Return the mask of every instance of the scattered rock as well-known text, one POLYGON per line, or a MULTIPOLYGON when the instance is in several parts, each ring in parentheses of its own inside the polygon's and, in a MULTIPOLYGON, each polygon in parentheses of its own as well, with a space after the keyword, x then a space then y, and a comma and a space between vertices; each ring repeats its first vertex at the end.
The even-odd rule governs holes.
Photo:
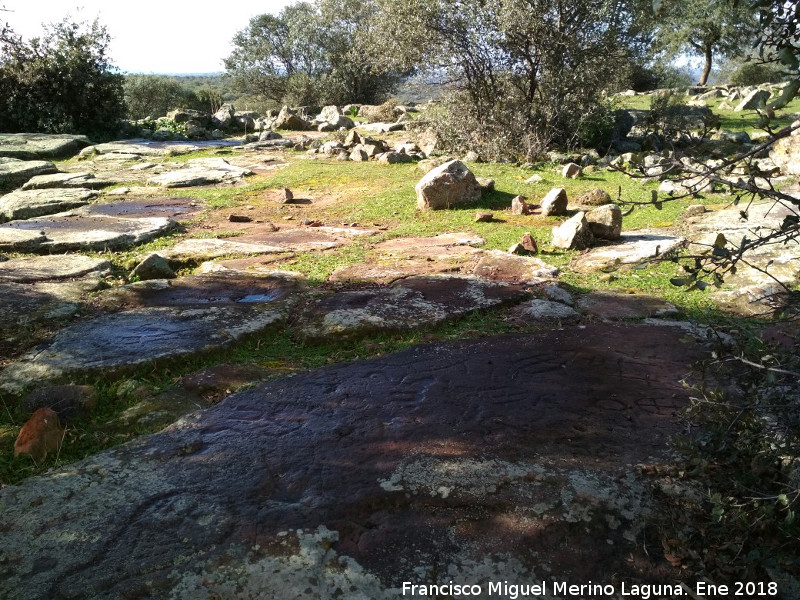
POLYGON ((526 232, 523 236, 521 242, 522 247, 528 252, 534 254, 538 253, 538 246, 535 239, 530 232, 526 232))
POLYGON ((432 210, 444 209, 461 204, 475 202, 480 200, 481 188, 472 172, 461 162, 456 159, 431 170, 418 182, 415 188, 417 196, 417 207, 421 210, 434 209, 432 210))
POLYGON ((562 168, 561 175, 566 178, 570 178, 574 179, 578 178, 582 174, 583 170, 581 166, 573 162, 567 164, 562 168))
POLYGON ((477 181, 480 187, 482 193, 492 193, 495 189, 495 180, 488 178, 476 178, 477 181))
POLYGON ((768 90, 762 90, 756 89, 747 94, 742 100, 734 109, 734 111, 739 112, 746 110, 754 110, 758 108, 763 107, 767 100, 770 98, 771 94, 768 90))
POLYGON ((562 216, 567 214, 567 206, 568 202, 566 190, 562 188, 552 188, 541 201, 541 211, 543 216, 562 216))
POLYGON ((246 223, 252 222, 253 220, 250 216, 242 215, 230 214, 228 218, 229 222, 246 223))
POLYGON ((171 268, 167 260, 157 253, 152 253, 136 266, 130 274, 129 279, 149 280, 158 279, 172 279, 176 277, 175 273, 171 268))
POLYGON ((544 286, 543 290, 548 299, 570 306, 574 306, 574 301, 570 293, 565 290, 555 283, 544 286))
POLYGON ((474 222, 492 222, 493 218, 493 213, 489 212, 480 211, 476 212, 474 222))
POLYGON ((22 409, 31 413, 43 408, 52 409, 62 421, 68 422, 86 417, 96 407, 97 396, 95 388, 89 385, 57 385, 37 388, 22 399, 22 409))
POLYGON ((525 183, 530 184, 538 183, 542 181, 543 181, 543 177, 541 175, 535 174, 534 174, 525 181, 525 183))
POLYGON ((280 202, 284 204, 292 203, 294 199, 294 195, 292 191, 288 188, 283 188, 280 194, 280 202))
POLYGON ((705 206, 701 204, 689 205, 684 211, 683 209, 682 216, 685 218, 689 218, 699 216, 705 214, 706 210, 705 206))
POLYGON ((552 243, 553 247, 573 250, 584 250, 591 246, 593 239, 593 235, 584 212, 579 212, 559 226, 553 228, 552 243))
POLYGON ((578 206, 601 206, 612 202, 609 194, 604 190, 597 188, 583 193, 578 196, 575 201, 578 206))
POLYGON ((48 408, 39 408, 34 413, 21 429, 14 445, 14 457, 27 453, 36 463, 42 462, 46 457, 48 453, 59 453, 64 434, 64 430, 55 411, 48 408))
POLYGON ((622 213, 620 208, 615 204, 608 204, 592 209, 586 213, 586 219, 594 237, 609 240, 619 240, 622 229, 622 213))
POLYGON ((525 215, 530 214, 531 210, 524 197, 520 196, 515 196, 511 202, 511 211, 513 215, 525 215))
POLYGON ((533 299, 516 307, 509 312, 509 316, 513 319, 566 323, 574 323, 580 320, 581 316, 575 309, 562 303, 541 299, 533 299))

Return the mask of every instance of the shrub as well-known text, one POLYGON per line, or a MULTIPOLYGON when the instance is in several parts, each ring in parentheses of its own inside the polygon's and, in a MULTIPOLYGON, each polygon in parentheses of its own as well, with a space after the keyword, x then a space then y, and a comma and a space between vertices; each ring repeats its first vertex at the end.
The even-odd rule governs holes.
POLYGON ((107 50, 110 39, 105 28, 96 21, 91 24, 66 21, 46 27, 44 36, 27 41, 5 29, 0 39, 0 81, 3 92, 0 96, 0 131, 21 132, 80 133, 96 138, 108 138, 116 132, 125 111, 123 96, 123 76, 115 72, 107 56, 107 50))
POLYGON ((748 86, 759 85, 765 83, 777 83, 783 81, 785 77, 782 69, 774 63, 766 64, 754 62, 745 62, 736 68, 729 77, 729 83, 738 86, 748 86))
MULTIPOLYGON (((166 115, 169 111, 179 108, 201 108, 201 102, 195 93, 174 79, 162 76, 145 75, 126 76, 124 87, 124 94, 129 118, 133 119, 156 118, 166 115)), ((202 106, 202 109, 208 110, 208 106, 202 106)))

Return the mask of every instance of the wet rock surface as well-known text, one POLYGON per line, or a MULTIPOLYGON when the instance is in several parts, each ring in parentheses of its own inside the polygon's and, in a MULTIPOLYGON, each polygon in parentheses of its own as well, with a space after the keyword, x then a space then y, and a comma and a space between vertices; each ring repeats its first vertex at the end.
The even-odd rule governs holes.
POLYGON ((230 397, 216 407, 184 419, 163 432, 99 454, 81 462, 0 490, 0 530, 4 531, 0 593, 18 598, 68 597, 121 598, 135 590, 138 597, 197 598, 246 594, 328 598, 347 593, 373 598, 396 597, 401 581, 451 578, 480 583, 545 579, 552 573, 567 581, 611 580, 612 576, 661 580, 664 567, 644 557, 637 539, 652 503, 644 483, 629 465, 663 456, 666 437, 678 428, 673 413, 688 401, 679 381, 697 350, 681 341, 682 331, 664 327, 599 325, 576 331, 556 331, 423 346, 375 360, 339 365, 268 383, 230 397))

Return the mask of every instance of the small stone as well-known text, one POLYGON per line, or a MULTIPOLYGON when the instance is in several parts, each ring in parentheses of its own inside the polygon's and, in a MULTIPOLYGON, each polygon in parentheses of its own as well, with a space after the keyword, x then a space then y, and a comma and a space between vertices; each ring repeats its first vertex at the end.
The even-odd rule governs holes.
POLYGON ((227 219, 231 222, 239 222, 241 223, 252 222, 252 218, 248 216, 231 214, 227 219))
POLYGON ((521 196, 517 196, 512 199, 511 206, 511 210, 512 214, 517 215, 526 215, 530 213, 530 208, 525 199, 521 196))
POLYGON ((577 178, 581 175, 583 170, 581 166, 575 163, 567 163, 563 168, 561 173, 563 177, 573 179, 577 178))
POLYGON ((476 213, 474 222, 491 222, 493 219, 493 213, 489 212, 484 212, 480 211, 476 213))
POLYGON ((568 200, 566 190, 562 188, 552 188, 543 199, 541 203, 542 216, 561 216, 567 214, 567 208, 568 200))
POLYGON ((688 218, 703 215, 706 211, 706 207, 700 203, 696 205, 690 205, 683 211, 682 215, 684 218, 688 218))
POLYGON ((538 253, 538 246, 535 239, 530 232, 526 232, 523 236, 521 242, 524 249, 530 253, 534 254, 538 253))
POLYGON ((63 438, 64 432, 56 412, 49 408, 40 408, 34 412, 30 419, 21 428, 14 446, 14 457, 27 453, 37 463, 43 461, 49 453, 59 451, 63 438))
POLYGON ((148 256, 138 265, 134 269, 129 276, 130 279, 135 278, 142 280, 165 279, 174 279, 176 275, 169 265, 168 261, 157 253, 153 253, 148 256))
POLYGON ((543 179, 541 175, 535 174, 534 174, 525 181, 525 183, 532 184, 541 182, 543 179))
POLYGON ((288 188, 283 188, 281 195, 281 202, 285 204, 293 202, 294 197, 292 191, 288 188))
POLYGON ((495 180, 488 178, 476 178, 479 185, 482 193, 492 193, 495 189, 495 180))
POLYGON ((527 252, 523 247, 521 243, 515 243, 508 248, 508 254, 523 255, 527 254, 527 252))

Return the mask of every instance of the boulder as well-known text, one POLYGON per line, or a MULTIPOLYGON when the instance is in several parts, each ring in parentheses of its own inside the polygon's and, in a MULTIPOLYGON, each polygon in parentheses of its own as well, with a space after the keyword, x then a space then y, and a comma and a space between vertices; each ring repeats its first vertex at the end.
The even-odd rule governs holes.
POLYGON ((223 130, 229 127, 233 121, 235 110, 231 104, 223 104, 212 117, 212 122, 215 127, 223 130))
POLYGON ((579 212, 559 226, 553 228, 552 245, 557 248, 561 248, 571 250, 583 250, 589 248, 593 240, 593 235, 584 212, 579 212))
POLYGON ((515 196, 511 202, 511 211, 513 215, 526 215, 530 213, 530 208, 525 199, 521 196, 515 196))
POLYGON ((288 106, 284 106, 273 124, 273 129, 281 129, 288 130, 303 131, 311 129, 311 125, 299 116, 291 111, 288 106))
POLYGON ((607 204, 596 208, 586 213, 586 219, 593 235, 598 238, 612 240, 616 240, 620 238, 622 227, 622 213, 620 208, 615 204, 607 204))
POLYGON ((58 134, 24 133, 1 133, 0 138, 0 157, 10 157, 25 160, 70 158, 91 144, 89 139, 82 135, 58 134))
POLYGON ((337 121, 339 117, 342 114, 337 106, 333 105, 329 105, 322 108, 320 113, 317 118, 318 121, 323 122, 333 123, 337 121))
POLYGON ((579 177, 582 173, 582 167, 574 162, 570 162, 563 167, 561 172, 562 176, 566 178, 570 178, 574 179, 579 177))
POLYGON ((596 188, 585 192, 578 196, 575 202, 580 206, 600 206, 611 203, 611 197, 606 191, 596 188))
POLYGON ((754 110, 764 105, 771 95, 769 91, 756 89, 747 94, 742 100, 734 109, 734 111, 739 112, 746 110, 754 110))
POLYGON ((30 413, 43 408, 51 409, 56 412, 59 418, 64 421, 69 421, 81 418, 89 414, 96 404, 97 396, 95 388, 89 385, 54 385, 37 388, 27 395, 22 401, 23 410, 30 413))
POLYGON ((171 268, 167 260, 156 253, 152 253, 136 266, 130 274, 129 279, 137 278, 141 280, 168 279, 172 279, 176 277, 175 273, 171 268))
POLYGON ((559 216, 566 215, 568 200, 566 190, 562 188, 553 188, 548 193, 541 201, 541 207, 542 215, 547 216, 559 216))
POLYGON ((457 160, 452 160, 428 172, 418 183, 415 187, 417 198, 417 207, 422 210, 431 209, 435 210, 448 208, 452 206, 474 202, 480 200, 481 194, 481 188, 472 172, 461 162, 457 160))

